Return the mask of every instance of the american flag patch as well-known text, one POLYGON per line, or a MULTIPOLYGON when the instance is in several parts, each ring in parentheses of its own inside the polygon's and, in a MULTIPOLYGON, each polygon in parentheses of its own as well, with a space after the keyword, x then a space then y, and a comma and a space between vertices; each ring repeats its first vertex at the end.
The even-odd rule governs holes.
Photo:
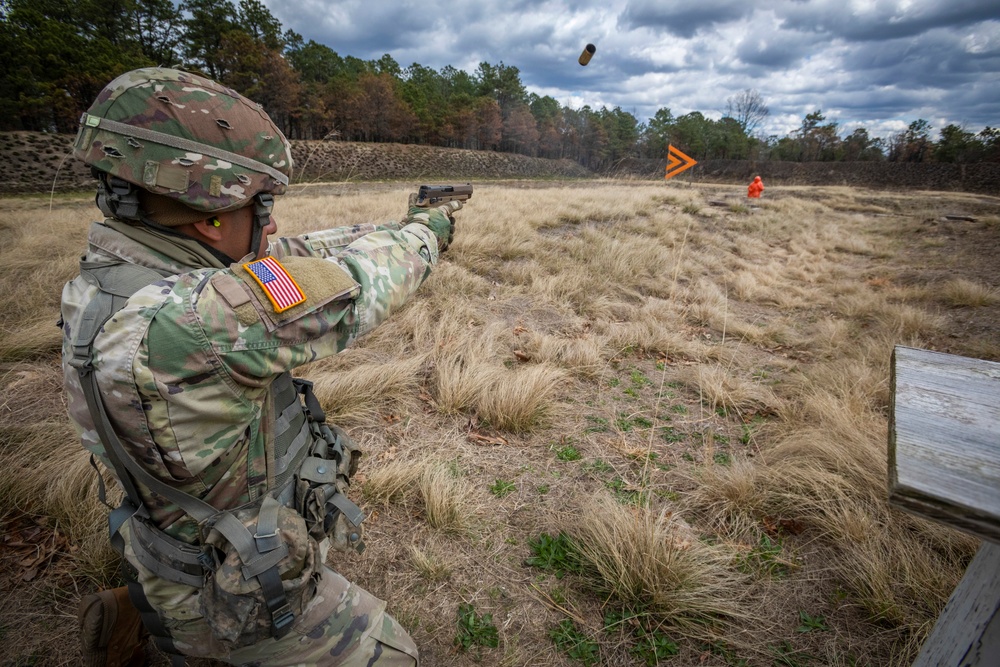
POLYGON ((296 282, 287 272, 280 262, 271 257, 266 257, 260 260, 244 264, 243 268, 251 274, 264 291, 278 313, 282 312, 305 301, 306 297, 296 282))

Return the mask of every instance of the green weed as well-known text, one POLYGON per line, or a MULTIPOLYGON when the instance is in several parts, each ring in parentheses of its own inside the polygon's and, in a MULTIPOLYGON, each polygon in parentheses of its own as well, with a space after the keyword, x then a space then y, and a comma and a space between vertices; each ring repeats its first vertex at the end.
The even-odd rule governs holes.
POLYGON ((496 648, 499 644, 498 630, 493 622, 491 613, 480 615, 476 613, 472 604, 459 604, 458 613, 458 633, 453 644, 461 650, 467 650, 475 645, 496 648))
POLYGON ((796 631, 800 633, 807 633, 814 630, 825 631, 829 629, 823 616, 812 616, 806 612, 800 610, 799 613, 800 624, 796 631))
POLYGON ((609 464, 600 459, 593 460, 595 461, 583 465, 584 470, 597 473, 605 473, 614 472, 614 468, 609 464))
POLYGON ((567 445, 556 449, 556 456, 558 460, 567 462, 574 461, 581 459, 582 455, 577 448, 571 445, 567 445))
POLYGON ((777 666, 792 667, 801 667, 807 663, 817 658, 801 650, 795 650, 786 639, 779 645, 768 645, 769 649, 775 657, 772 664, 777 666))
POLYGON ((605 483, 605 485, 611 492, 618 502, 626 505, 643 506, 648 494, 637 490, 628 488, 627 484, 619 477, 605 483))
POLYGON ((612 610, 606 613, 604 619, 604 630, 610 633, 631 629, 632 636, 636 639, 636 643, 628 651, 651 667, 661 663, 662 661, 679 653, 679 646, 660 630, 649 630, 645 617, 628 608, 620 610, 612 610))
POLYGON ((557 647, 570 658, 586 665, 595 665, 599 659, 599 646, 585 634, 576 628, 572 620, 566 619, 548 633, 550 637, 557 647))
POLYGON ((604 630, 607 632, 613 632, 619 630, 619 626, 635 625, 640 615, 628 608, 623 609, 612 609, 606 612, 604 618, 604 630))
POLYGON ((755 416, 749 423, 742 424, 742 433, 740 437, 740 443, 746 446, 752 442, 755 431, 757 430, 764 421, 764 419, 759 416, 755 416))
POLYGON ((768 535, 761 535, 758 543, 746 554, 737 559, 737 567, 744 572, 779 577, 785 577, 789 572, 789 564, 781 558, 782 548, 780 540, 772 541, 768 535))
POLYGON ((733 650, 724 641, 717 641, 710 644, 702 646, 702 650, 707 650, 713 654, 722 658, 725 663, 731 667, 749 667, 748 659, 738 658, 733 650))
POLYGON ((637 631, 639 636, 636 644, 630 648, 630 653, 646 663, 650 667, 654 667, 667 658, 675 656, 679 653, 679 646, 661 631, 647 632, 640 627, 637 631))
POLYGON ((616 428, 622 432, 628 432, 635 428, 652 428, 653 422, 647 418, 639 415, 632 415, 622 412, 615 421, 616 428))
POLYGON ((678 431, 673 427, 668 426, 660 428, 660 434, 661 438, 668 442, 674 443, 683 441, 686 437, 686 435, 678 431))
POLYGON ((652 381, 641 372, 637 370, 633 370, 630 375, 630 380, 633 386, 637 387, 641 387, 652 384, 652 381))
POLYGON ((579 572, 581 568, 579 556, 575 546, 570 538, 564 533, 560 532, 555 538, 544 532, 535 539, 529 539, 529 545, 534 555, 526 559, 525 564, 554 572, 557 578, 561 578, 568 572, 579 572))
POLYGON ((503 498, 516 491, 516 487, 514 483, 503 479, 496 479, 495 483, 489 487, 489 491, 498 498, 503 498))

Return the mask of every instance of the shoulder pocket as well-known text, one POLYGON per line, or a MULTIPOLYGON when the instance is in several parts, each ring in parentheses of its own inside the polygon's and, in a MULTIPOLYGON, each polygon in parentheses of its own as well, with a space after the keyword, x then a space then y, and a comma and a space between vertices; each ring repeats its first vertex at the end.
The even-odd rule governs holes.
POLYGON ((247 308, 253 308, 255 319, 260 318, 270 330, 283 326, 336 301, 355 298, 361 286, 342 268, 334 262, 319 258, 287 256, 280 260, 269 257, 259 261, 231 265, 233 283, 220 279, 213 280, 213 285, 236 311, 240 321, 249 325, 247 308))

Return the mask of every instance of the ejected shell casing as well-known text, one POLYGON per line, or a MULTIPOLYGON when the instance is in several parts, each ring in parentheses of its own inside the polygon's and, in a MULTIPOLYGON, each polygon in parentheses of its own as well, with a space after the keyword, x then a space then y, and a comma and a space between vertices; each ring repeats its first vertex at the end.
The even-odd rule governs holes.
POLYGON ((587 44, 584 50, 581 54, 579 58, 579 64, 582 66, 586 66, 590 61, 592 57, 596 51, 595 45, 591 44, 587 44))

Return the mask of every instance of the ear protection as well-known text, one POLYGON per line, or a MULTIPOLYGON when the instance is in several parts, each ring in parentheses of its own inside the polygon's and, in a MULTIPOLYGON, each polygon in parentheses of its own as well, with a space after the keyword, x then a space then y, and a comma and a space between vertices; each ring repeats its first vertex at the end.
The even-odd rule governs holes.
POLYGON ((209 219, 213 226, 217 228, 221 226, 221 223, 217 217, 213 217, 209 219))

